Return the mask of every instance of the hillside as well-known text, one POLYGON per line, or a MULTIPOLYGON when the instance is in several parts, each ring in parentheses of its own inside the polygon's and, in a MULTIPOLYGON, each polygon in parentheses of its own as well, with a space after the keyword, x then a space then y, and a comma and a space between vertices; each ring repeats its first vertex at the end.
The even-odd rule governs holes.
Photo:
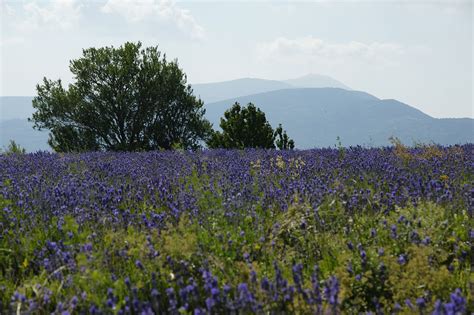
POLYGON ((43 151, 51 151, 51 149, 47 143, 48 137, 48 131, 38 131, 33 128, 33 124, 27 121, 27 119, 11 119, 7 120, 0 120, 0 148, 4 148, 8 145, 10 140, 15 140, 17 144, 18 144, 25 148, 28 152, 43 151))
POLYGON ((252 78, 244 78, 221 82, 198 84, 194 84, 192 85, 195 95, 199 97, 206 103, 215 102, 231 98, 261 93, 283 89, 300 88, 312 88, 335 87, 349 90, 350 88, 335 79, 328 76, 313 74, 310 74, 294 79, 281 81, 252 78))
POLYGON ((5 96, 0 98, 0 149, 4 148, 8 145, 10 140, 14 140, 29 152, 32 152, 40 150, 51 150, 47 143, 48 137, 48 132, 44 131, 40 132, 33 129, 33 124, 27 121, 27 119, 32 116, 33 110, 31 102, 34 97, 26 96, 5 96))
MULTIPOLYGON (((474 142, 474 120, 469 118, 457 119, 435 119, 408 105, 395 100, 382 100, 365 92, 353 91, 336 88, 289 88, 232 98, 222 101, 206 104, 208 119, 218 128, 220 116, 236 101, 245 104, 252 102, 263 110, 274 127, 280 122, 295 141, 298 148, 308 148, 334 146, 339 135, 343 145, 363 145, 376 146, 387 145, 389 136, 397 136, 406 144, 417 142, 434 142, 447 145, 459 143, 474 142)), ((29 151, 49 150, 47 143, 47 132, 39 132, 32 129, 32 124, 27 121, 33 111, 31 104, 32 97, 0 97, 0 147, 5 147, 12 138, 29 151)), ((255 85, 260 88, 277 87, 277 80, 255 85)), ((221 86, 227 86, 224 81, 221 86)))
POLYGON ((317 88, 332 87, 345 89, 350 91, 350 88, 344 84, 337 80, 331 77, 325 75, 315 74, 309 74, 304 76, 296 78, 282 81, 289 84, 294 87, 305 88, 317 88))
POLYGON ((234 80, 221 82, 197 84, 192 84, 194 94, 202 99, 206 103, 214 102, 229 99, 229 98, 255 94, 282 89, 288 89, 293 87, 291 84, 273 80, 268 80, 252 78, 243 78, 234 80))
POLYGON ((219 123, 219 119, 227 108, 237 101, 242 104, 253 103, 262 109, 273 126, 281 123, 295 141, 298 148, 326 147, 335 145, 337 136, 341 138, 343 145, 362 145, 377 146, 390 144, 387 139, 391 136, 398 136, 404 143, 411 144, 418 142, 434 142, 442 144, 451 144, 473 142, 474 119, 435 119, 408 105, 394 100, 381 100, 367 93, 334 88, 309 88, 307 89, 287 89, 234 98, 224 101, 213 103, 206 106, 208 119, 217 127, 219 123))
POLYGON ((29 96, 0 96, 0 121, 15 119, 25 119, 31 116, 33 111, 32 104, 33 97, 29 96))

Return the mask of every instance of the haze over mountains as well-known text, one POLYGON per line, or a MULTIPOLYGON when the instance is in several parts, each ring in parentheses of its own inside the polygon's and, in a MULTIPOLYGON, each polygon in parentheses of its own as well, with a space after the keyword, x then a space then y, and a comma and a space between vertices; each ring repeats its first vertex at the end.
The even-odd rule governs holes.
POLYGON ((268 92, 235 98, 206 105, 207 115, 214 126, 218 126, 219 118, 230 105, 236 101, 242 104, 252 102, 258 105, 266 114, 267 118, 274 127, 281 122, 291 137, 295 140, 297 148, 308 148, 334 146, 339 136, 344 146, 355 145, 378 146, 388 145, 391 135, 400 138, 403 143, 410 144, 418 142, 428 143, 451 144, 473 142, 474 134, 474 119, 436 119, 408 105, 395 100, 382 100, 364 92, 352 91, 336 88, 303 88, 301 89, 288 89, 268 92))
MULTIPOLYGON (((300 78, 282 81, 246 78, 229 81, 193 85, 194 93, 205 102, 207 118, 218 128, 220 116, 236 101, 244 105, 251 102, 263 110, 274 128, 280 122, 295 141, 297 148, 303 149, 308 148, 334 146, 337 141, 339 136, 344 146, 355 145, 380 146, 389 144, 388 137, 397 136, 406 144, 417 142, 433 142, 445 145, 470 142, 474 142, 474 119, 467 118, 451 119, 440 119, 434 118, 408 105, 395 100, 383 100, 364 92, 354 91, 340 82, 327 76, 315 75, 308 75, 300 78)), ((48 132, 40 132, 32 129, 32 124, 27 121, 33 111, 31 104, 32 97, 0 97, 0 147, 6 146, 11 138, 29 151, 50 150, 47 144, 48 132)))
POLYGON ((311 88, 334 87, 346 89, 350 90, 346 85, 330 77, 316 74, 309 74, 302 77, 281 81, 261 79, 251 78, 245 78, 221 82, 198 84, 194 84, 193 87, 194 94, 202 99, 206 103, 210 103, 242 96, 255 94, 283 89, 304 88, 311 88))

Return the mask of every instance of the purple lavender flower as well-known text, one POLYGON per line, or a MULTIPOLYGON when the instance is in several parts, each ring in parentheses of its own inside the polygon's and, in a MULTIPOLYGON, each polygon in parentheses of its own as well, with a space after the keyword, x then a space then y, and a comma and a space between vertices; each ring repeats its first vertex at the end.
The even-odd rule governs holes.
POLYGON ((214 298, 210 297, 209 296, 206 300, 206 307, 209 312, 211 312, 213 307, 216 305, 216 302, 214 298))
POLYGON ((374 228, 372 228, 370 232, 372 238, 374 238, 376 235, 376 229, 374 228))
POLYGON ((72 307, 76 307, 78 303, 78 298, 77 296, 73 296, 71 299, 71 305, 72 307))
POLYGON ((430 244, 431 242, 431 240, 429 236, 425 237, 421 242, 422 244, 426 246, 430 244))
POLYGON ((426 300, 422 297, 418 298, 417 297, 416 303, 417 305, 421 312, 425 307, 426 309, 426 300))
POLYGON ((391 234, 390 234, 393 239, 396 239, 397 237, 397 226, 394 224, 392 224, 390 228, 391 232, 391 234))
POLYGON ((402 305, 401 307, 400 303, 396 302, 395 303, 393 307, 393 312, 396 313, 400 312, 402 309, 402 305))
POLYGON ((352 251, 354 247, 352 243, 352 242, 349 241, 347 244, 348 249, 352 251))
MULTIPOLYGON (((455 314, 461 313, 459 314, 461 314, 465 312, 467 305, 466 299, 462 296, 461 290, 458 287, 454 292, 450 294, 450 302, 453 306, 453 307, 455 314)), ((445 303, 445 307, 446 309, 446 305, 445 303)))
POLYGON ((379 248, 378 251, 378 256, 383 256, 385 252, 384 249, 385 248, 379 248))
POLYGON ((177 306, 178 302, 177 302, 175 293, 173 288, 168 288, 167 287, 166 292, 168 299, 169 305, 169 309, 167 309, 171 312, 174 312, 177 308, 177 306))
POLYGON ((337 306, 338 302, 339 287, 339 283, 336 277, 332 276, 326 281, 325 286, 325 291, 324 289, 325 296, 328 301, 333 307, 337 306))
POLYGON ((407 256, 406 254, 402 254, 398 256, 397 262, 401 265, 405 265, 407 262, 407 256))
POLYGON ((436 299, 433 310, 432 315, 444 315, 443 306, 442 302, 438 299, 437 301, 436 299))
POLYGON ((264 277, 263 277, 260 283, 261 288, 266 291, 269 291, 270 288, 270 284, 268 278, 264 277))
POLYGON ((347 267, 346 270, 351 276, 353 273, 353 267, 351 262, 349 262, 347 267))
POLYGON ((140 260, 136 260, 135 263, 136 267, 142 270, 144 269, 144 267, 140 260))

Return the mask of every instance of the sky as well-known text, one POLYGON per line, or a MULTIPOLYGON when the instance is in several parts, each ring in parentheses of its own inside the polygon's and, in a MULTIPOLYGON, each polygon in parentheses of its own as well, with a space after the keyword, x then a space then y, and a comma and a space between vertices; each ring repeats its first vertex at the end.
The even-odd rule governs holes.
POLYGON ((396 99, 417 108, 434 117, 474 117, 473 92, 474 77, 473 64, 474 40, 473 29, 474 1, 451 0, 441 1, 360 1, 356 0, 338 1, 236 1, 108 0, 83 1, 71 0, 46 1, 42 0, 1 0, 0 73, 0 96, 26 95, 35 95, 35 87, 43 78, 60 79, 67 83, 73 80, 68 68, 70 60, 81 57, 83 48, 121 45, 127 41, 140 41, 146 46, 156 46, 171 59, 176 59, 187 75, 189 83, 213 82, 247 77, 280 80, 294 78, 312 73, 328 75, 356 90, 364 91, 384 99, 396 99))

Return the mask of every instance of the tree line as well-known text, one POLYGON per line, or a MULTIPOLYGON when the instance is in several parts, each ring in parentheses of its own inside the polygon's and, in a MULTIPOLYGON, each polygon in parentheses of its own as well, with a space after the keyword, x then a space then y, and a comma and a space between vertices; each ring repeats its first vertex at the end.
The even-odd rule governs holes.
POLYGON ((143 48, 141 42, 135 43, 128 42, 118 48, 108 47, 84 49, 80 58, 70 61, 69 68, 74 77, 74 82, 65 87, 60 79, 55 81, 45 78, 42 83, 37 85, 37 95, 33 100, 34 113, 30 119, 38 130, 46 129, 50 131, 48 143, 56 152, 107 151, 141 151, 166 149, 196 149, 205 145, 210 148, 266 148, 293 149, 295 145, 281 125, 274 129, 267 120, 264 112, 251 103, 244 106, 236 103, 226 111, 220 121, 221 131, 214 130, 211 124, 205 117, 204 102, 194 95, 191 87, 187 82, 186 75, 175 60, 170 61, 159 51, 157 46, 143 48))

